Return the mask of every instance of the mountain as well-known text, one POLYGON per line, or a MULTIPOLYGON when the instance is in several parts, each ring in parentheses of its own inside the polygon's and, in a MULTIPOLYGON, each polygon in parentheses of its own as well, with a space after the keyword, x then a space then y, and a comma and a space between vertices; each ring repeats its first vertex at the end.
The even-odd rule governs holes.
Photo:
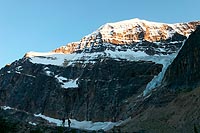
MULTIPOLYGON (((167 94, 166 89, 159 89, 161 86, 166 85, 173 86, 175 79, 172 75, 176 75, 172 66, 175 61, 179 50, 187 44, 191 34, 200 23, 200 21, 185 23, 170 24, 151 22, 137 19, 133 19, 114 23, 108 23, 102 26, 94 32, 84 37, 78 42, 71 43, 46 53, 30 52, 26 53, 24 57, 6 66, 0 70, 0 104, 3 110, 11 110, 15 112, 26 112, 27 117, 22 116, 17 118, 23 121, 40 124, 39 120, 29 119, 35 116, 51 121, 58 124, 63 117, 70 117, 75 127, 90 130, 100 130, 98 129, 109 130, 114 126, 119 125, 120 121, 125 124, 127 120, 143 111, 151 105, 165 105, 160 103, 161 98, 168 103, 176 96, 169 94, 171 97, 165 97, 161 94, 167 94), (81 127, 77 120, 88 123, 81 127), (92 125, 90 121, 99 122, 92 125)), ((177 71, 182 80, 182 71, 177 71)))
POLYGON ((179 132, 187 133, 190 132, 199 132, 200 128, 200 112, 199 114, 200 106, 199 98, 200 90, 200 85, 199 81, 200 77, 199 72, 199 63, 200 55, 198 50, 200 47, 200 27, 198 26, 195 32, 192 33, 186 41, 184 45, 174 60, 171 64, 167 69, 161 84, 163 84, 156 88, 151 94, 148 99, 141 101, 140 102, 135 110, 132 115, 132 119, 127 123, 121 127, 122 132, 138 131, 139 132, 161 132, 165 133, 172 132, 176 133, 179 132), (140 113, 137 113, 139 109, 140 113))
POLYGON ((66 46, 63 46, 54 50, 54 52, 63 53, 71 53, 84 51, 85 52, 101 52, 106 50, 104 49, 109 49, 113 51, 120 50, 125 50, 130 49, 134 51, 144 51, 148 54, 152 55, 157 54, 166 54, 176 52, 177 49, 180 48, 180 41, 184 40, 191 32, 195 30, 196 25, 200 24, 200 22, 179 23, 175 24, 170 24, 151 22, 143 20, 137 19, 128 20, 114 23, 108 23, 102 26, 91 34, 84 37, 78 42, 71 43, 66 46), (146 49, 147 46, 150 49, 146 49), (149 42, 154 42, 153 44, 149 42))

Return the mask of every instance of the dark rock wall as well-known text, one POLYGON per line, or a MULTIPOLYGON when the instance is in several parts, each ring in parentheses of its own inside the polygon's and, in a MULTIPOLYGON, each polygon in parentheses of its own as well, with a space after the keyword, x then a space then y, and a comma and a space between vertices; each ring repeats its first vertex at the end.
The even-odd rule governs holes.
POLYGON ((61 118, 65 116, 81 120, 106 121, 110 120, 114 121, 120 119, 120 114, 125 110, 123 104, 125 100, 132 96, 141 94, 145 88, 147 83, 162 70, 162 65, 156 64, 152 62, 146 62, 142 61, 134 62, 130 62, 125 60, 117 61, 107 58, 97 60, 95 64, 90 63, 85 65, 86 64, 77 63, 67 67, 62 67, 49 65, 33 64, 27 59, 25 58, 11 64, 11 66, 7 66, 0 70, 0 105, 6 105, 33 113, 41 113, 50 117, 61 118), (61 85, 55 77, 55 75, 63 76, 69 79, 78 79, 78 88, 70 88, 66 89, 61 87, 61 85), (49 77, 44 70, 47 66, 53 74, 49 77))
POLYGON ((191 89, 196 87, 196 86, 200 85, 200 27, 198 26, 196 31, 192 33, 186 41, 184 45, 177 56, 167 70, 165 76, 163 80, 163 84, 173 89, 182 88, 182 89, 187 88, 191 89))
POLYGON ((133 105, 134 106, 132 113, 132 118, 129 122, 122 126, 122 132, 146 132, 153 133, 158 132, 167 133, 171 132, 175 133, 182 132, 194 132, 195 126, 199 130, 200 108, 200 101, 199 97, 200 91, 200 27, 197 27, 196 31, 193 32, 186 41, 184 45, 172 63, 167 69, 163 80, 162 85, 154 89, 149 97, 144 99, 133 105))

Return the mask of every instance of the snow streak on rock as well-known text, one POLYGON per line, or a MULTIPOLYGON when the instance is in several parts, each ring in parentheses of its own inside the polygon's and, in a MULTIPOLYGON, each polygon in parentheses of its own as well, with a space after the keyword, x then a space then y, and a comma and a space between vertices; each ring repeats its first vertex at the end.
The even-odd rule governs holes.
MULTIPOLYGON (((154 78, 147 84, 146 88, 143 92, 143 96, 149 95, 148 94, 150 91, 151 93, 151 90, 161 85, 161 83, 163 79, 165 73, 169 65, 171 64, 178 54, 178 53, 180 50, 176 53, 171 55, 170 55, 168 59, 167 60, 165 59, 161 59, 158 63, 164 64, 163 65, 163 67, 161 72, 156 76, 154 76, 154 78)), ((185 40, 182 45, 183 46, 185 42, 185 40)))

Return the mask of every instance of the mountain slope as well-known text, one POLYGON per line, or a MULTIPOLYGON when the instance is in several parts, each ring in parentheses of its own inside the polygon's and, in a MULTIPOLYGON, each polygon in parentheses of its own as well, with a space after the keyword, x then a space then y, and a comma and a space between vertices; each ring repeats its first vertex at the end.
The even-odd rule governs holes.
POLYGON ((199 52, 200 32, 200 27, 197 28, 189 37, 186 41, 184 45, 177 56, 171 64, 166 71, 163 81, 161 86, 156 88, 151 94, 148 99, 139 103, 140 107, 137 109, 141 111, 139 114, 135 112, 131 115, 133 116, 131 121, 125 125, 121 126, 121 130, 125 132, 126 131, 130 132, 131 131, 156 132, 167 132, 165 133, 172 132, 184 132, 182 133, 194 132, 194 126, 196 126, 198 131, 200 130, 200 112, 199 114, 200 108, 200 101, 199 97, 200 91, 200 86, 199 82, 200 78, 199 73, 199 66, 200 66, 199 62, 200 56, 199 52))
MULTIPOLYGON (((28 52, 23 58, 8 65, 0 70, 0 106, 9 106, 16 109, 23 110, 32 114, 41 114, 50 117, 60 119, 64 117, 68 117, 79 120, 96 121, 117 121, 124 120, 140 112, 140 104, 146 108, 146 100, 149 100, 152 89, 161 85, 164 74, 168 67, 176 56, 181 47, 187 37, 195 28, 200 22, 195 22, 175 24, 165 24, 145 21, 145 20, 134 19, 115 23, 108 23, 101 27, 91 34, 82 38, 81 41, 69 44, 47 53, 28 52)), ((161 92, 155 94, 155 99, 161 92)), ((155 101, 154 105, 160 100, 155 101)))
POLYGON ((97 121, 113 120, 113 113, 117 113, 114 119, 119 119, 119 110, 122 108, 124 100, 133 95, 140 95, 145 88, 145 85, 157 74, 161 71, 162 65, 151 62, 139 61, 117 61, 108 58, 108 59, 98 59, 95 64, 91 63, 84 64, 80 63, 65 67, 37 64, 33 64, 28 60, 24 59, 14 63, 10 66, 2 69, 0 81, 1 87, 0 100, 0 104, 9 106, 34 113, 42 113, 57 118, 61 118, 65 115, 71 114, 72 116, 81 120, 92 120, 97 121))
POLYGON ((165 71, 168 66, 176 56, 177 53, 186 38, 191 32, 195 30, 196 25, 200 24, 200 21, 185 23, 170 24, 151 22, 137 19, 133 19, 114 23, 109 23, 102 26, 94 32, 89 35, 82 38, 79 42, 71 43, 66 46, 61 47, 48 53, 42 53, 30 52, 25 55, 25 57, 29 58, 32 63, 42 64, 49 65, 47 64, 62 66, 68 66, 72 65, 77 64, 77 62, 85 64, 90 63, 96 63, 97 59, 111 58, 118 61, 122 60, 135 61, 143 60, 144 61, 151 61, 163 65, 162 71, 160 72, 158 76, 153 79, 153 81, 148 84, 144 92, 144 96, 153 88, 160 85, 163 76, 165 71), (114 39, 120 40, 119 39, 123 40, 123 43, 111 41, 114 39), (143 34, 143 36, 139 38, 138 34, 143 34), (131 38, 134 36, 135 39, 131 38), (140 30, 137 28, 140 27, 140 30))
POLYGON ((195 88, 194 90, 186 93, 187 92, 182 92, 170 102, 165 106, 157 106, 150 104, 151 105, 142 112, 135 116, 125 125, 121 125, 120 129, 121 129, 122 132, 133 132, 133 131, 137 132, 141 132, 156 133, 154 132, 163 133, 193 133, 194 131, 194 126, 196 126, 198 131, 200 131, 200 122, 199 124, 200 118, 200 97, 199 99, 200 92, 200 88, 195 88))

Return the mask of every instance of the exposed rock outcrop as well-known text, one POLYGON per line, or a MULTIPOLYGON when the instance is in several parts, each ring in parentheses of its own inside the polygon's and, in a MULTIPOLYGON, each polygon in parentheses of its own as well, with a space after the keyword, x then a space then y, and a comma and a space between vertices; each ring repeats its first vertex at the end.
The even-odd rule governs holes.
MULTIPOLYGON (((54 50, 53 51, 53 52, 60 53, 71 53, 83 51, 88 52, 96 52, 103 51, 108 48, 109 50, 109 47, 124 46, 125 49, 131 49, 131 48, 135 51, 141 50, 134 46, 139 42, 148 42, 146 46, 151 47, 152 42, 155 46, 157 43, 154 42, 164 42, 164 44, 168 43, 169 47, 166 47, 172 49, 171 46, 170 45, 174 45, 172 47, 177 47, 178 42, 182 41, 195 30, 196 26, 196 25, 200 25, 200 21, 185 23, 170 24, 151 22, 147 21, 138 19, 131 19, 133 20, 129 20, 113 23, 108 23, 102 26, 96 31, 91 34, 84 37, 78 42, 70 43, 65 46, 63 46, 54 50), (105 45, 106 43, 114 45, 114 46, 105 45)), ((120 48, 117 48, 117 49, 113 48, 112 50, 116 50, 120 48)), ((176 48, 179 49, 180 47, 176 48)), ((158 45, 158 46, 156 48, 160 46, 158 45)), ((164 47, 159 47, 162 48, 164 47)))
POLYGON ((152 62, 138 61, 139 62, 120 61, 116 61, 108 58, 103 60, 99 59, 95 64, 90 63, 88 64, 84 64, 78 63, 72 66, 64 67, 54 66, 50 65, 32 64, 29 60, 25 59, 12 63, 11 66, 3 68, 1 71, 0 86, 0 105, 6 105, 33 113, 41 113, 54 118, 61 118, 65 115, 70 115, 70 117, 82 120, 105 121, 113 121, 121 119, 123 118, 119 118, 125 100, 132 96, 141 94, 144 89, 146 84, 156 75, 161 71, 163 65, 156 64, 152 62), (66 83, 68 79, 73 80, 77 79, 78 86, 75 88, 63 88, 62 84, 66 83), (55 77, 66 77, 61 79, 62 83, 55 77), (52 72, 52 74, 48 73, 52 72))
POLYGON ((161 86, 156 88, 146 99, 143 99, 136 104, 134 110, 133 108, 132 119, 128 123, 120 127, 122 132, 133 132, 131 131, 140 132, 153 132, 151 133, 158 132, 166 133, 171 132, 194 132, 195 128, 199 131, 200 123, 199 125, 200 117, 200 100, 198 96, 200 93, 200 75, 199 71, 200 61, 200 51, 199 53, 200 45, 200 27, 198 26, 195 31, 191 34, 178 54, 166 71, 163 81, 161 86))

